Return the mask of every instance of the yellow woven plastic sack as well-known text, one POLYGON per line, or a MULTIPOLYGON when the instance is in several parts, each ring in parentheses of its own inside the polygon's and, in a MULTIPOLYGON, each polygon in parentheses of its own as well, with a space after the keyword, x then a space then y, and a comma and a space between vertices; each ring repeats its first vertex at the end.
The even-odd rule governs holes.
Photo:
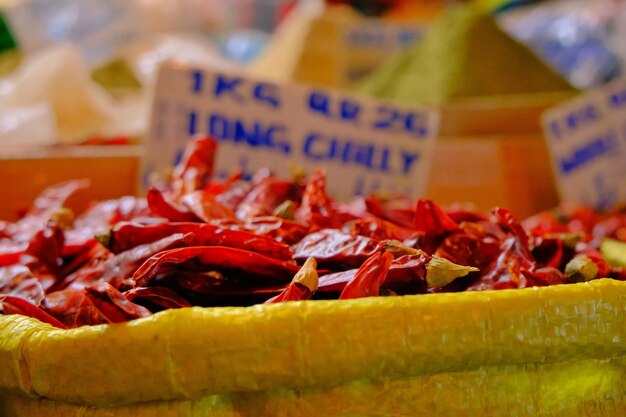
POLYGON ((586 283, 529 289, 332 301, 296 302, 240 308, 195 308, 172 310, 124 324, 60 330, 18 315, 0 317, 0 416, 69 416, 329 416, 626 416, 625 382, 626 378, 626 283, 606 279, 586 283))

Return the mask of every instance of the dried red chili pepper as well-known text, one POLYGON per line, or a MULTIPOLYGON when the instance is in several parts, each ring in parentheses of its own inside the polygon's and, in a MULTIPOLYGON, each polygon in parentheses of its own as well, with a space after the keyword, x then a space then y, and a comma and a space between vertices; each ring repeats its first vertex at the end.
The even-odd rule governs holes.
POLYGON ((602 255, 599 251, 595 250, 593 251, 589 251, 584 254, 586 256, 594 262, 598 269, 598 274, 597 272, 599 278, 604 278, 610 276, 611 267, 607 261, 602 255))
MULTIPOLYGON (((206 186, 204 187, 203 191, 216 196, 220 196, 226 193, 231 187, 234 184, 241 181, 243 177, 243 173, 241 170, 237 170, 224 181, 222 182, 211 182, 206 186)), ((226 206, 232 210, 236 207, 226 206)), ((220 203, 224 204, 221 200, 220 203)))
POLYGON ((216 271, 199 272, 195 271, 177 271, 173 277, 176 284, 191 294, 205 296, 235 298, 245 296, 258 296, 265 299, 278 294, 286 288, 285 283, 271 282, 265 282, 257 283, 253 282, 247 277, 240 279, 229 274, 226 277, 223 273, 216 271))
POLYGON ((414 220, 414 229, 422 233, 424 237, 419 243, 419 248, 429 253, 433 253, 441 243, 446 236, 453 232, 460 230, 458 224, 453 220, 436 204, 430 200, 420 199, 417 203, 414 220))
POLYGON ((86 266, 87 264, 105 260, 109 256, 109 252, 106 248, 96 241, 95 241, 78 254, 65 262, 61 270, 61 275, 59 276, 66 277, 75 272, 81 268, 86 266))
POLYGON ((397 225, 408 228, 413 228, 414 226, 415 211, 414 201, 405 197, 398 197, 382 202, 375 196, 371 196, 365 199, 368 210, 368 212, 375 216, 391 222, 397 225))
POLYGON ((205 222, 209 222, 214 219, 229 219, 236 220, 235 213, 230 209, 222 204, 216 199, 215 195, 214 195, 201 190, 189 193, 181 197, 182 203, 199 219, 205 222))
POLYGON ((605 219, 603 219, 593 226, 592 232, 593 238, 596 242, 600 242, 606 238, 612 238, 621 241, 626 242, 626 209, 622 209, 622 211, 608 215, 605 219))
POLYGON ((97 231, 86 229, 74 229, 65 231, 64 236, 64 243, 61 254, 64 257, 70 257, 77 256, 86 251, 89 251, 96 242, 95 235, 99 232, 107 229, 105 227, 97 231))
POLYGON ((406 283, 419 281, 426 282, 426 266, 430 259, 432 258, 424 253, 415 253, 417 254, 405 255, 394 260, 388 272, 385 282, 385 286, 396 286, 399 284, 406 284, 406 283))
POLYGON ((392 254, 377 252, 368 258, 358 270, 353 278, 345 287, 338 299, 349 299, 375 296, 379 296, 380 287, 387 275, 389 269, 394 258, 392 254))
POLYGON ((28 246, 28 243, 16 243, 7 239, 0 241, 0 267, 4 267, 12 265, 17 264, 24 253, 28 246))
MULTIPOLYGON (((382 287, 389 288, 401 293, 421 293, 426 291, 426 265, 430 261, 431 257, 422 252, 413 254, 401 256, 393 260, 382 287)), ((319 291, 330 292, 339 292, 343 290, 348 282, 353 279, 358 269, 352 269, 324 275, 319 280, 319 291)))
POLYGON ((504 230, 517 238, 518 245, 518 249, 526 258, 532 259, 532 255, 530 251, 529 242, 529 236, 523 228, 522 226, 510 210, 502 208, 497 208, 493 210, 492 214, 495 223, 501 226, 504 230))
POLYGON ((0 293, 5 293, 11 291, 14 287, 18 285, 24 281, 35 277, 31 270, 27 266, 23 265, 10 265, 12 266, 0 267, 0 293))
POLYGON ((148 205, 152 213, 157 216, 163 217, 170 221, 179 222, 193 222, 202 221, 199 217, 187 208, 168 200, 163 193, 155 188, 151 188, 147 194, 147 199, 148 205))
POLYGON ((175 168, 172 174, 171 184, 175 196, 180 196, 194 191, 203 189, 208 185, 213 173, 215 156, 217 149, 217 142, 212 138, 205 136, 196 136, 190 140, 179 164, 175 168))
POLYGON ((314 258, 321 264, 328 265, 330 264, 351 267, 359 266, 379 249, 379 241, 363 236, 355 236, 340 230, 330 229, 325 229, 308 235, 291 248, 294 252, 294 260, 303 261, 310 257, 314 258))
POLYGON ((460 225, 463 222, 467 222, 476 223, 488 221, 487 217, 479 213, 468 211, 468 208, 461 205, 455 205, 446 209, 446 214, 455 222, 460 225))
POLYGON ((414 220, 414 227, 417 231, 436 236, 441 236, 459 229, 458 224, 449 216, 436 204, 432 200, 420 199, 417 203, 414 220))
POLYGON ((43 191, 37 198, 34 203, 34 207, 22 218, 16 222, 8 226, 8 230, 5 230, 14 242, 29 242, 35 234, 44 227, 54 214, 62 208, 67 200, 69 198, 77 192, 89 186, 90 182, 87 180, 80 181, 68 181, 50 187, 43 191))
POLYGON ((217 195, 216 194, 216 199, 225 206, 234 211, 236 211, 237 207, 243 200, 253 187, 252 183, 241 181, 235 181, 228 185, 225 191, 217 195))
POLYGON ((110 226, 123 221, 128 221, 140 218, 144 218, 150 214, 146 199, 127 196, 115 200, 109 200, 93 205, 84 213, 76 218, 72 228, 65 231, 65 242, 62 253, 62 256, 66 257, 77 256, 87 251, 91 250, 92 246, 96 243, 95 236, 107 230, 110 226))
POLYGON ((36 306, 40 305, 45 296, 43 287, 37 278, 33 277, 32 278, 13 281, 9 288, 0 289, 0 297, 6 295, 19 297, 29 301, 36 306), (10 289, 10 291, 6 290, 10 289))
POLYGON ((67 327, 62 323, 39 307, 24 299, 16 296, 6 295, 0 297, 4 315, 18 314, 33 318, 61 329, 66 329, 67 327))
POLYGON ((500 241, 488 235, 472 234, 462 232, 455 233, 445 238, 434 253, 457 264, 476 267, 482 270, 487 268, 497 259, 500 254, 500 241))
POLYGON ((566 277, 561 271, 556 268, 552 267, 542 267, 532 272, 524 270, 521 271, 532 286, 545 286, 552 285, 563 284, 568 282, 566 277))
POLYGON ((75 290, 69 289, 60 291, 53 292, 47 295, 42 304, 45 311, 69 328, 73 328, 88 325, 108 324, 109 322, 95 305, 89 299, 86 295, 83 289, 75 290))
POLYGON ((317 290, 319 281, 317 270, 317 264, 314 258, 307 259, 307 260, 296 274, 289 286, 278 295, 267 300, 266 303, 274 303, 290 301, 294 301, 309 300, 315 292, 317 290))
POLYGON ((324 170, 316 170, 310 179, 305 189, 302 199, 301 204, 296 211, 295 218, 298 222, 305 224, 309 226, 310 231, 314 231, 326 228, 338 228, 342 226, 335 215, 332 201, 326 193, 326 174, 324 170))
POLYGON ((299 270, 298 266, 289 262, 271 258, 249 251, 219 246, 210 246, 208 247, 191 247, 167 250, 160 252, 149 259, 136 270, 132 278, 133 287, 141 287, 145 286, 158 275, 170 273, 183 267, 197 271, 234 270, 249 274, 249 279, 253 281, 260 278, 278 281, 287 281, 299 270))
POLYGON ((524 227, 532 233, 539 235, 546 234, 569 233, 582 233, 585 241, 591 239, 591 232, 594 226, 599 220, 598 216, 591 209, 571 204, 564 203, 554 209, 542 212, 525 220, 524 227))
POLYGON ((139 301, 147 301, 153 304, 166 309, 191 307, 193 305, 174 291, 165 287, 140 287, 129 290, 123 293, 124 297, 132 302, 139 301))
POLYGON ((529 251, 520 250, 520 243, 517 236, 510 236, 501 244, 501 253, 491 267, 486 270, 481 276, 479 280, 467 289, 472 290, 501 289, 514 288, 524 288, 530 285, 522 271, 534 272, 535 268, 535 263, 529 251))
POLYGON ((64 244, 64 231, 55 223, 49 222, 44 228, 34 235, 24 253, 34 257, 50 271, 55 275, 60 276, 60 270, 62 262, 61 256, 64 244))
POLYGON ((284 180, 273 178, 266 178, 250 190, 242 201, 237 205, 236 215, 240 220, 244 220, 256 217, 271 215, 277 206, 286 200, 297 199, 297 193, 296 186, 291 182, 284 180))
POLYGON ((324 275, 319 278, 318 291, 323 292, 341 292, 345 287, 355 276, 358 269, 348 269, 350 270, 341 271, 324 275))
POLYGON ((142 244, 150 243, 177 233, 190 234, 186 243, 191 246, 224 246, 248 250, 278 259, 287 260, 291 259, 293 254, 291 250, 286 244, 278 242, 271 238, 244 231, 233 230, 209 224, 186 222, 182 223, 164 223, 153 225, 143 225, 135 223, 121 222, 114 226, 105 240, 109 249, 114 253, 122 252, 142 244))
POLYGON ((555 236, 547 236, 542 236, 534 237, 534 244, 531 252, 533 256, 537 261, 540 267, 560 268, 564 261, 565 257, 565 245, 563 239, 555 236))
MULTIPOLYGON (((347 204, 334 202, 325 192, 325 174, 318 170, 307 183, 300 178, 289 181, 276 179, 267 168, 256 173, 251 183, 240 181, 240 173, 223 182, 211 182, 216 142, 198 139, 192 141, 181 163, 160 191, 152 190, 146 200, 129 197, 99 203, 74 220, 70 212, 62 209, 64 199, 76 189, 76 185, 61 186, 45 194, 25 218, 15 223, 0 222, 0 292, 24 297, 40 304, 53 317, 70 327, 127 320, 147 313, 140 307, 133 307, 132 299, 153 310, 193 305, 251 305, 279 295, 274 301, 310 298, 312 291, 290 281, 298 269, 286 244, 292 244, 298 262, 315 255, 322 266, 339 272, 326 275, 322 269, 317 298, 331 298, 344 291, 344 298, 359 295, 389 295, 552 285, 568 281, 562 269, 575 254, 595 271, 581 279, 593 279, 603 276, 626 280, 626 274, 621 268, 610 268, 597 251, 604 236, 618 237, 625 228, 626 212, 600 216, 586 209, 565 205, 535 221, 533 234, 529 234, 508 210, 496 209, 489 218, 457 208, 445 211, 429 200, 414 201, 403 197, 362 196, 347 204), (383 274, 375 274, 372 256, 394 259, 383 274), (125 288, 148 283, 154 287, 139 287, 122 294, 114 287, 125 288), (115 256, 93 238, 97 232, 101 242, 116 252, 115 256), (577 231, 578 244, 564 232, 577 231), (113 226, 113 233, 99 233, 113 226), (429 255, 414 248, 428 250, 429 255), (186 222, 171 223, 172 219, 186 222)), ((584 271, 576 268, 569 279, 584 271)))
POLYGON ((626 268, 620 267, 614 267, 611 269, 610 278, 622 281, 626 281, 626 268))
POLYGON ((93 205, 75 219, 74 224, 74 229, 81 231, 87 229, 93 234, 109 226, 122 221, 129 221, 139 217, 144 217, 150 214, 146 199, 130 196, 125 196, 118 199, 107 200, 93 205))
POLYGON ((255 234, 270 237, 280 242, 287 244, 293 244, 301 240, 308 232, 308 228, 300 223, 273 216, 264 216, 245 221, 244 229, 255 234))
POLYGON ((416 235, 416 231, 396 225, 394 223, 372 216, 368 216, 363 218, 349 221, 344 224, 342 229, 347 232, 356 235, 361 235, 380 240, 392 239, 402 241, 412 238, 416 235))
POLYGON ((141 264, 149 258, 166 250, 174 248, 182 245, 186 245, 193 235, 190 234, 184 235, 180 232, 150 243, 137 246, 124 252, 110 256, 105 261, 98 261, 83 268, 68 276, 61 282, 54 287, 55 290, 62 289, 70 286, 75 289, 79 289, 99 281, 109 283, 116 287, 118 287, 124 279, 131 275, 141 264))
POLYGON ((114 323, 124 322, 138 318, 147 317, 151 315, 150 311, 144 307, 133 303, 111 285, 105 282, 100 282, 84 289, 86 296, 95 306, 109 322, 114 323))

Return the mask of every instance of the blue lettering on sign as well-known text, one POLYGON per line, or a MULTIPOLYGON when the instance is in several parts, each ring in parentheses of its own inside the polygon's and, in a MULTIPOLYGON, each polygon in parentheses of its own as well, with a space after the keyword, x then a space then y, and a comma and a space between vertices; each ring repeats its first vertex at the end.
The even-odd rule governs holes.
POLYGON ((377 110, 377 117, 371 126, 375 129, 393 131, 404 131, 420 138, 424 138, 428 134, 428 130, 426 126, 426 119, 423 114, 410 112, 406 113, 388 105, 380 105, 377 110))
POLYGON ((256 100, 262 103, 267 103, 272 107, 277 108, 280 106, 279 93, 278 95, 279 90, 278 86, 272 84, 266 83, 258 83, 253 90, 253 95, 256 100))
POLYGON ((359 102, 348 100, 342 100, 340 104, 340 119, 348 121, 358 121, 359 116, 361 111, 361 107, 359 102))
POLYGON ((601 157, 610 153, 617 148, 616 137, 612 134, 604 138, 597 138, 581 147, 574 149, 570 155, 560 160, 560 170, 564 173, 570 173, 601 157))
POLYGON ((237 90, 237 87, 241 85, 244 80, 240 77, 234 77, 228 78, 222 74, 217 74, 215 83, 214 94, 216 98, 227 94, 232 97, 238 102, 243 102, 244 100, 243 96, 241 96, 237 90))
POLYGON ((413 153, 409 153, 405 151, 401 151, 402 163, 402 173, 404 174, 408 174, 411 170, 417 160, 419 160, 419 154, 413 153))
POLYGON ((426 120, 424 114, 419 113, 410 113, 405 116, 405 124, 404 126, 406 131, 414 134, 419 137, 423 137, 427 136, 428 132, 426 125, 426 120))
POLYGON ((191 111, 190 113, 189 111, 188 126, 188 135, 191 136, 195 135, 198 132, 197 127, 197 114, 195 111, 191 111))
POLYGON ((200 132, 206 132, 213 137, 224 142, 230 142, 236 144, 244 144, 253 148, 265 148, 274 150, 287 155, 291 153, 292 148, 288 136, 288 130, 286 126, 282 124, 264 124, 259 121, 247 122, 236 118, 232 118, 216 113, 208 116, 206 130, 198 126, 198 118, 196 112, 190 112, 188 117, 189 123, 188 129, 190 134, 194 134, 200 132))
POLYGON ((415 153, 411 153, 404 151, 399 152, 395 159, 400 160, 401 166, 394 170, 392 163, 394 155, 393 149, 387 146, 363 143, 350 139, 343 139, 318 133, 312 133, 305 137, 302 150, 305 157, 311 160, 318 161, 335 161, 343 164, 359 166, 366 168, 367 170, 388 173, 398 171, 405 175, 409 173, 419 159, 419 155, 415 153))
POLYGON ((192 92, 197 93, 201 91, 203 87, 204 74, 200 71, 195 70, 191 72, 192 84, 192 92))
MULTIPOLYGON (((209 89, 214 98, 226 97, 230 97, 239 104, 245 103, 246 99, 251 99, 260 104, 267 105, 273 108, 278 108, 281 106, 280 93, 280 87, 274 84, 264 82, 252 83, 246 83, 245 79, 241 77, 216 74, 214 78, 214 83, 209 89), (250 88, 246 87, 250 84, 250 88)), ((205 89, 206 80, 204 72, 197 70, 190 71, 191 83, 191 92, 195 94, 202 93, 205 89)))
POLYGON ((321 92, 312 92, 309 96, 308 105, 310 110, 321 114, 325 116, 329 117, 331 116, 330 111, 330 98, 325 94, 321 92))
POLYGON ((609 101, 610 106, 615 108, 619 108, 625 105, 626 105, 626 89, 610 94, 609 101))
POLYGON ((328 118, 335 118, 345 121, 358 122, 362 109, 361 103, 357 100, 346 98, 339 99, 335 107, 330 97, 327 93, 320 91, 312 91, 308 97, 308 108, 313 112, 318 113, 328 118))
POLYGON ((555 137, 560 138, 569 133, 600 119, 600 113, 597 107, 592 104, 588 104, 567 114, 560 120, 555 120, 550 123, 549 128, 555 137))
POLYGON ((560 138, 561 134, 560 132, 559 123, 556 121, 554 120, 549 123, 548 127, 554 137, 560 138))
POLYGON ((391 168, 390 165, 390 149, 385 147, 377 147, 376 145, 359 143, 350 139, 344 140, 334 137, 328 137, 319 133, 311 133, 306 138, 303 145, 303 152, 305 157, 317 161, 336 161, 346 164, 350 164, 364 167, 369 170, 373 170, 381 172, 389 172, 391 168))

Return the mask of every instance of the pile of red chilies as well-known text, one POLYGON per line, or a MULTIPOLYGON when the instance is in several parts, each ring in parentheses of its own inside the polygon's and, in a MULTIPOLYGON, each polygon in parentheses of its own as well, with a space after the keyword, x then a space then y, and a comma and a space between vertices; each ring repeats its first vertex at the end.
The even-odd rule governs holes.
POLYGON ((524 288, 590 280, 603 277, 626 280, 626 271, 609 265, 597 249, 605 236, 626 242, 626 214, 599 215, 588 209, 565 206, 540 214, 521 224, 508 209, 497 208, 487 216, 460 209, 444 210, 431 201, 402 198, 359 197, 348 203, 335 202, 325 192, 325 171, 315 171, 310 178, 280 179, 263 169, 247 182, 239 174, 219 183, 212 179, 216 142, 209 138, 194 138, 166 183, 149 191, 146 198, 127 197, 98 203, 77 217, 63 205, 69 197, 88 185, 83 181, 67 182, 47 189, 36 200, 33 208, 15 223, 0 222, 0 297, 3 314, 23 314, 60 328, 121 322, 148 316, 160 310, 193 306, 244 306, 259 303, 314 299, 337 299, 476 290, 524 288))

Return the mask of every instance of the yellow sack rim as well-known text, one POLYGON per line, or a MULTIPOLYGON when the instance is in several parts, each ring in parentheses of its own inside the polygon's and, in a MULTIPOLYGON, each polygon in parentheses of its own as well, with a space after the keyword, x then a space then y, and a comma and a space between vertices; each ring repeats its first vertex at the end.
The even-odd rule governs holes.
POLYGON ((418 376, 477 370, 483 367, 500 367, 621 358, 626 350, 624 316, 626 305, 626 283, 605 279, 585 283, 513 290, 437 294, 335 301, 308 301, 247 307, 203 308, 197 307, 165 311, 146 318, 120 324, 91 326, 62 331, 28 317, 13 315, 0 317, 0 391, 10 391, 74 404, 114 406, 151 401, 197 399, 212 395, 257 391, 338 386, 352 381, 405 379, 418 376))

